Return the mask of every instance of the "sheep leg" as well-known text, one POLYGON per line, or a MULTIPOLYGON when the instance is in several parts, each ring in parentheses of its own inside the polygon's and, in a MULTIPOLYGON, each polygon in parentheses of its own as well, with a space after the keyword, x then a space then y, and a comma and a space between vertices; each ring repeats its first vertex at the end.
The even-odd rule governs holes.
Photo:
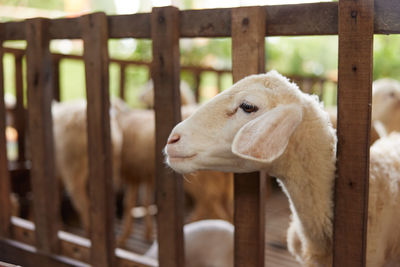
POLYGON ((135 205, 138 190, 138 186, 136 185, 131 184, 128 188, 126 194, 124 198, 124 203, 123 224, 123 228, 122 232, 117 241, 117 245, 118 247, 122 247, 124 246, 126 241, 132 232, 133 218, 131 213, 132 209, 135 205))
POLYGON ((89 201, 88 194, 86 190, 86 183, 82 184, 81 182, 82 186, 78 186, 76 187, 70 192, 71 198, 72 203, 76 210, 80 216, 81 223, 87 235, 89 235, 90 231, 89 207, 89 201))
POLYGON ((145 202, 144 204, 146 208, 145 221, 145 238, 147 241, 151 241, 152 240, 153 228, 152 216, 149 212, 149 206, 151 205, 153 192, 154 192, 153 188, 153 184, 149 183, 147 183, 146 186, 146 191, 145 202))

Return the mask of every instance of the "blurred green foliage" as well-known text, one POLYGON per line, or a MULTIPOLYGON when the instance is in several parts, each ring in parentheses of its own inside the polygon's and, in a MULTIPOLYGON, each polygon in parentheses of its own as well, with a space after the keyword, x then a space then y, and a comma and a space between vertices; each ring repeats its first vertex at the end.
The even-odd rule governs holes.
MULTIPOLYGON (((311 37, 274 37, 266 38, 266 70, 275 69, 284 74, 291 75, 335 77, 338 63, 338 36, 313 36, 311 37)), ((182 65, 206 66, 221 69, 230 69, 232 52, 230 38, 217 38, 211 39, 196 38, 192 39, 181 39, 180 43, 181 61, 182 65)), ((400 80, 400 54, 397 50, 400 46, 400 36, 396 35, 389 36, 377 35, 374 39, 374 79, 385 77, 390 77, 400 80)), ((83 63, 75 60, 63 60, 61 64, 60 79, 63 100, 85 97, 84 87, 85 83, 84 68, 83 63)), ((151 40, 132 40, 109 40, 109 52, 111 57, 127 59, 151 61, 152 57, 151 40)), ((149 72, 145 67, 129 66, 126 69, 126 100, 133 106, 140 106, 137 100, 138 93, 149 77, 149 72)), ((2 0, 0 4, 50 9, 63 10, 65 4, 60 0, 2 0)), ((7 92, 13 93, 15 89, 13 59, 10 55, 6 55, 3 60, 5 65, 5 85, 7 92)), ((113 95, 118 95, 120 70, 116 64, 110 64, 110 90, 113 95)), ((215 73, 206 72, 202 74, 200 88, 216 88, 218 80, 215 73)), ((103 0, 91 0, 92 10, 107 10, 107 13, 112 13, 115 9, 113 1, 103 0)), ((336 85, 332 83, 327 86, 324 100, 329 103, 335 103, 336 96, 335 89, 336 85)), ((232 84, 232 75, 222 75, 221 83, 223 90, 232 84)), ((182 72, 181 78, 194 86, 194 76, 188 72, 182 72)), ((182 9, 192 8, 193 0, 181 0, 182 9)), ((140 10, 149 9, 149 3, 140 2, 140 10)), ((24 42, 13 42, 12 46, 25 47, 24 42)), ((83 49, 74 47, 72 53, 81 54, 83 49)), ((203 101, 207 96, 203 96, 203 101)))

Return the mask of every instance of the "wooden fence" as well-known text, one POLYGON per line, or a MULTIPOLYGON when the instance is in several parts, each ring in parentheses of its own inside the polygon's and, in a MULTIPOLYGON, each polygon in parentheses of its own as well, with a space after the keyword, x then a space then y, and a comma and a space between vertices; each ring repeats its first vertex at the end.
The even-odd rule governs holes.
MULTIPOLYGON (((179 101, 179 38, 184 37, 232 37, 233 78, 237 80, 246 75, 264 71, 264 36, 339 35, 338 168, 336 183, 333 256, 333 266, 365 266, 365 260, 368 183, 370 113, 372 73, 372 46, 374 33, 381 34, 400 33, 400 3, 396 0, 341 0, 337 2, 307 4, 180 11, 173 7, 154 8, 152 13, 117 16, 107 16, 102 13, 89 14, 79 18, 58 19, 50 20, 41 18, 0 24, 0 40, 27 40, 27 69, 29 129, 32 149, 32 170, 31 174, 34 197, 35 225, 10 217, 10 183, 7 165, 4 130, 4 103, 0 101, 0 231, 0 256, 2 260, 29 266, 75 266, 89 263, 94 266, 155 266, 153 262, 132 253, 115 248, 114 243, 113 215, 111 186, 110 131, 107 111, 109 106, 107 38, 148 38, 153 40, 153 75, 155 87, 156 135, 156 184, 157 191, 159 256, 160 266, 183 267, 183 233, 182 179, 176 174, 165 170, 161 150, 172 127, 180 120, 179 101), (50 103, 53 97, 54 72, 48 42, 53 39, 84 39, 84 55, 86 76, 91 78, 86 80, 88 119, 90 182, 91 217, 92 225, 90 241, 61 231, 56 191, 57 185, 54 178, 53 145, 51 135, 50 103), (161 105, 168 102, 174 105, 161 105)), ((263 179, 257 174, 246 174, 235 177, 235 266, 264 266, 264 216, 263 179)), ((0 100, 4 93, 2 64, 0 64, 0 100)))

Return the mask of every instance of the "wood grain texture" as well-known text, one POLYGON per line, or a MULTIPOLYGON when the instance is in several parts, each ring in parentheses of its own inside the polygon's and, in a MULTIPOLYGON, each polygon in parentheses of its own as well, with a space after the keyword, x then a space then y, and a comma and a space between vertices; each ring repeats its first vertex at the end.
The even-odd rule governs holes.
MULTIPOLYGON (((268 18, 268 27, 266 31, 266 36, 287 36, 310 35, 334 35, 338 34, 338 2, 324 2, 322 3, 313 3, 289 5, 283 5, 263 6, 266 10, 268 18)), ((230 7, 223 9, 187 10, 180 12, 181 16, 181 20, 180 33, 181 37, 231 37, 230 7)), ((147 13, 142 14, 122 15, 108 17, 108 29, 110 38, 151 38, 151 14, 147 13)), ((396 0, 380 0, 375 2, 376 10, 374 28, 374 32, 378 34, 390 34, 400 33, 400 3, 396 0)), ((50 25, 50 37, 53 39, 73 39, 80 38, 81 34, 79 26, 79 18, 64 18, 60 19, 53 19, 50 25)), ((2 33, 4 40, 21 40, 25 39, 24 29, 24 22, 8 22, 4 24, 4 33, 2 33)))
MULTIPOLYGON (((82 265, 87 266, 90 261, 90 241, 86 238, 62 231, 58 231, 58 235, 60 240, 60 255, 63 257, 54 257, 54 255, 45 255, 52 260, 52 264, 49 266, 62 266, 64 261, 75 263, 71 266, 78 266, 82 265)), ((30 221, 15 217, 12 217, 11 223, 12 240, 17 242, 6 242, 11 240, 7 240, 4 245, 19 248, 18 244, 25 244, 25 247, 32 248, 35 242, 34 224, 30 221)), ((156 261, 145 256, 121 249, 117 249, 115 250, 117 266, 126 267, 154 267, 158 266, 156 261)), ((45 266, 41 264, 31 265, 33 264, 24 264, 25 258, 19 259, 18 254, 12 255, 7 254, 8 249, 4 250, 0 250, 0 259, 5 259, 9 261, 28 266, 45 266)), ((49 259, 40 258, 43 263, 49 260, 49 259)), ((19 253, 26 253, 23 251, 19 253)))
POLYGON ((33 246, 28 245, 18 242, 10 240, 0 239, 0 253, 1 259, 18 264, 22 266, 30 266, 53 267, 87 267, 88 265, 65 257, 53 255, 48 255, 37 252, 33 246))
POLYGON ((126 65, 124 64, 120 64, 120 72, 119 89, 119 96, 123 101, 125 98, 125 87, 126 81, 125 77, 126 71, 126 65))
POLYGON ((368 205, 369 161, 369 142, 371 107, 372 68, 373 56, 373 40, 374 0, 368 0, 354 1, 350 0, 341 0, 339 6, 339 30, 338 117, 338 139, 337 158, 338 156, 335 202, 334 233, 334 255, 333 260, 334 266, 365 266, 366 256, 365 252, 366 244, 368 205))
MULTIPOLYGON (((257 266, 264 267, 265 215, 265 179, 261 179, 258 173, 235 174, 234 189, 235 204, 234 211, 235 238, 235 253, 234 257, 235 261, 235 267, 257 266)), ((261 73, 265 72, 265 49, 266 13, 264 8, 254 7, 241 7, 232 10, 232 58, 233 78, 235 82, 251 74, 261 73)))
POLYGON ((115 249, 114 224, 114 209, 113 182, 111 139, 109 108, 109 91, 108 44, 107 18, 104 13, 95 13, 81 17, 81 26, 83 31, 85 71, 86 79, 88 140, 90 213, 90 233, 92 245, 91 250, 91 264, 94 266, 115 266, 114 247, 115 249))
MULTIPOLYGON (((6 112, 4 98, 4 79, 3 56, 3 52, 2 48, 3 44, 0 39, 0 103, 0 208, 0 237, 8 237, 10 233, 10 218, 11 214, 10 191, 11 191, 10 184, 10 178, 8 170, 7 150, 6 143, 5 129, 6 125, 6 112)), ((0 29, 1 32, 1 26, 0 29)))
POLYGON ((33 207, 36 226, 36 245, 39 250, 48 253, 57 253, 59 246, 57 232, 60 228, 60 220, 58 188, 58 181, 55 176, 55 167, 51 109, 51 104, 53 97, 53 84, 51 55, 49 49, 48 26, 48 20, 44 19, 31 19, 26 25, 27 45, 27 72, 29 127, 31 150, 31 160, 32 164, 31 173, 31 181, 34 198, 33 207))
POLYGON ((181 120, 180 105, 180 66, 179 43, 179 29, 180 21, 178 9, 173 7, 164 7, 162 8, 153 8, 151 23, 152 27, 153 55, 152 76, 154 80, 154 86, 155 94, 154 98, 156 117, 156 160, 155 164, 156 168, 156 201, 158 209, 157 218, 157 228, 159 248, 159 257, 160 267, 184 267, 183 228, 183 180, 181 176, 166 167, 164 161, 164 156, 162 151, 167 142, 168 137, 173 127, 181 120))

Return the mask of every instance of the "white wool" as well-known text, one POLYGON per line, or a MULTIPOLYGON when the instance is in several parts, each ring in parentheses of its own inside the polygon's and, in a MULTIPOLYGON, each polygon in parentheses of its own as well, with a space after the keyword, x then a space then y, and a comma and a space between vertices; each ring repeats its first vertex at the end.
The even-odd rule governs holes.
MULTIPOLYGON (((233 267, 233 256, 234 228, 232 224, 222 220, 203 220, 197 222, 191 223, 184 226, 185 258, 185 267, 233 267)), ((152 258, 157 259, 158 257, 158 243, 155 241, 145 255, 152 258)))
MULTIPOLYGON (((266 74, 248 76, 212 99, 189 118, 179 124, 172 130, 169 141, 165 149, 167 162, 174 170, 184 173, 199 170, 213 170, 241 172, 264 171, 280 180, 284 192, 288 196, 292 213, 292 221, 288 230, 288 249, 303 266, 330 266, 332 259, 332 241, 333 197, 337 138, 328 115, 315 98, 301 92, 298 87, 273 70, 266 74)), ((400 195, 398 190, 400 177, 400 136, 396 134, 380 140, 371 148, 370 163, 370 187, 367 267, 373 267, 400 260, 400 231, 396 224, 400 219, 400 195)))

